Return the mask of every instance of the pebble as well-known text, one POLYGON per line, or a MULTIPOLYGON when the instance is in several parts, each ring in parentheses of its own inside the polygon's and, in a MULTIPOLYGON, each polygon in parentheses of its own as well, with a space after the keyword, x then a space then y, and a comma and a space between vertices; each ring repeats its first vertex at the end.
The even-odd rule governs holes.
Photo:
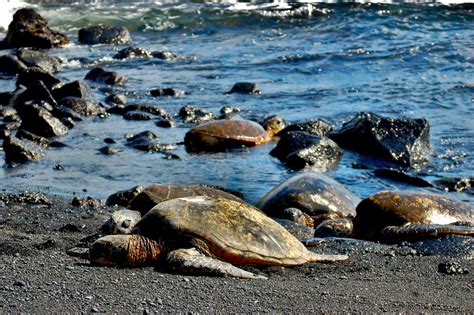
POLYGON ((26 282, 25 282, 21 280, 17 280, 14 282, 14 286, 19 286, 23 287, 27 285, 26 282))
POLYGON ((450 275, 461 274, 467 274, 470 272, 466 269, 465 269, 458 264, 460 263, 454 262, 443 262, 438 265, 438 272, 450 275))
POLYGON ((99 311, 97 307, 95 306, 91 308, 90 312, 93 313, 98 313, 99 311))

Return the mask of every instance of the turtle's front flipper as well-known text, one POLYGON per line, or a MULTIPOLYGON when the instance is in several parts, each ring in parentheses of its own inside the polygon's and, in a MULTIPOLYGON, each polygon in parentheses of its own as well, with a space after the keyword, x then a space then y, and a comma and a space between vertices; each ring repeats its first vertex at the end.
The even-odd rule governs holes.
POLYGON ((204 255, 200 253, 194 248, 188 249, 178 249, 170 252, 167 257, 168 266, 173 270, 190 274, 201 274, 214 275, 227 276, 239 278, 258 279, 266 279, 266 277, 260 276, 244 270, 227 263, 204 255))
POLYGON ((469 226, 455 225, 452 224, 448 225, 422 224, 410 224, 402 226, 388 226, 381 230, 381 236, 388 240, 395 240, 399 241, 406 240, 411 240, 436 237, 447 234, 470 235, 474 235, 474 227, 469 226))

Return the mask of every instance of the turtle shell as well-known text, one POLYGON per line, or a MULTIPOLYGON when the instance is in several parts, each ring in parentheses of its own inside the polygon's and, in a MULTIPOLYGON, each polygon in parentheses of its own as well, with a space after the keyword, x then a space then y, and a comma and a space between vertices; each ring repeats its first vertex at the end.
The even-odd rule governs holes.
POLYGON ((238 201, 243 201, 238 197, 225 191, 205 185, 195 184, 190 184, 186 185, 182 184, 160 184, 154 183, 145 188, 130 201, 129 207, 130 209, 139 211, 143 216, 156 205, 164 201, 177 198, 196 196, 208 196, 225 198, 238 201))
POLYGON ((466 203, 451 199, 443 195, 416 192, 402 191, 381 191, 361 201, 356 210, 357 214, 354 220, 354 226, 356 233, 360 234, 366 238, 369 238, 388 226, 401 226, 407 224, 428 224, 445 225, 460 222, 474 224, 474 207, 466 203))
POLYGON ((283 182, 271 190, 260 200, 257 206, 264 212, 272 217, 281 217, 285 209, 293 207, 301 210, 305 213, 311 216, 334 214, 338 217, 351 217, 355 216, 355 211, 360 199, 335 180, 317 172, 305 172, 294 176, 283 182))
POLYGON ((187 149, 191 151, 218 151, 238 147, 248 147, 257 145, 268 142, 272 139, 262 126, 255 122, 249 120, 239 119, 223 119, 205 123, 192 128, 186 133, 184 141, 187 149))
MULTIPOLYGON (((274 265, 288 266, 299 265, 309 261, 310 252, 293 236, 283 227, 255 208, 245 203, 221 198, 198 196, 196 197, 180 198, 162 202, 149 211, 136 226, 133 232, 157 240, 163 241, 169 245, 177 240, 192 240, 204 243, 212 255, 219 259, 233 264, 274 265)), ((182 243, 174 247, 184 246, 182 243)))

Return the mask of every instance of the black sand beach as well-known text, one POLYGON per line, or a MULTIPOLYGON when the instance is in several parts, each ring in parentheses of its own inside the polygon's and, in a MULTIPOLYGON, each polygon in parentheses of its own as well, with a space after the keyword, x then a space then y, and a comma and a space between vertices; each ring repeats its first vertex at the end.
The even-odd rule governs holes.
POLYGON ((250 268, 255 272, 267 276, 269 280, 246 280, 201 276, 171 274, 164 270, 151 268, 125 269, 92 267, 86 261, 68 256, 65 250, 76 245, 84 238, 97 232, 99 227, 114 209, 105 207, 73 207, 69 199, 31 194, 0 194, 0 292, 0 313, 42 313, 87 312, 152 313, 156 312, 183 313, 274 312, 293 313, 363 312, 442 313, 472 313, 474 309, 472 295, 473 283, 472 238, 458 238, 465 243, 465 252, 457 254, 455 259, 444 255, 422 256, 416 245, 381 245, 376 243, 335 240, 328 240, 312 250, 328 253, 344 253, 350 256, 349 260, 341 263, 311 264, 295 268, 250 268), (438 271, 438 264, 456 262, 463 271, 450 275, 438 271))

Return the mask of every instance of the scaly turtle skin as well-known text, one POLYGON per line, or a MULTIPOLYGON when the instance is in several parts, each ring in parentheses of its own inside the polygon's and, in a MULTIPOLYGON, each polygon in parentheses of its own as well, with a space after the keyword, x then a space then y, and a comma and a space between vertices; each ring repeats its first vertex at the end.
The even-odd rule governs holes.
POLYGON ((154 265, 165 254, 165 261, 177 270, 194 273, 208 273, 247 278, 262 278, 230 264, 288 266, 301 265, 308 262, 345 260, 348 256, 340 255, 319 255, 310 251, 284 228, 255 208, 245 203, 227 199, 199 196, 194 197, 174 199, 160 203, 151 210, 140 220, 132 231, 132 235, 111 235, 101 238, 94 243, 89 253, 91 263, 101 265, 135 266, 154 265))
POLYGON ((424 193, 400 191, 381 191, 365 199, 357 206, 356 215, 352 222, 343 220, 327 221, 316 227, 315 236, 328 236, 333 228, 332 236, 350 236, 363 239, 389 241, 420 239, 439 236, 445 234, 474 235, 474 207, 462 202, 450 199, 442 195, 424 193))
POLYGON ((131 200, 127 208, 138 211, 144 216, 148 211, 161 202, 176 198, 198 196, 202 196, 219 197, 242 202, 243 200, 228 192, 209 186, 197 184, 158 184, 154 183, 146 187, 131 200))
POLYGON ((333 179, 316 172, 305 172, 294 176, 275 187, 262 198, 257 205, 263 212, 272 217, 284 218, 284 211, 288 208, 297 208, 313 218, 316 225, 326 219, 331 218, 338 218, 351 217, 355 216, 355 209, 360 200, 359 198, 349 191, 341 184, 337 182, 333 179))
POLYGON ((224 119, 220 120, 216 120, 199 125, 190 129, 186 134, 184 140, 187 150, 192 151, 222 151, 230 148, 247 147, 255 146, 261 144, 271 141, 273 132, 267 132, 262 126, 255 122, 249 120, 239 119, 224 119))

